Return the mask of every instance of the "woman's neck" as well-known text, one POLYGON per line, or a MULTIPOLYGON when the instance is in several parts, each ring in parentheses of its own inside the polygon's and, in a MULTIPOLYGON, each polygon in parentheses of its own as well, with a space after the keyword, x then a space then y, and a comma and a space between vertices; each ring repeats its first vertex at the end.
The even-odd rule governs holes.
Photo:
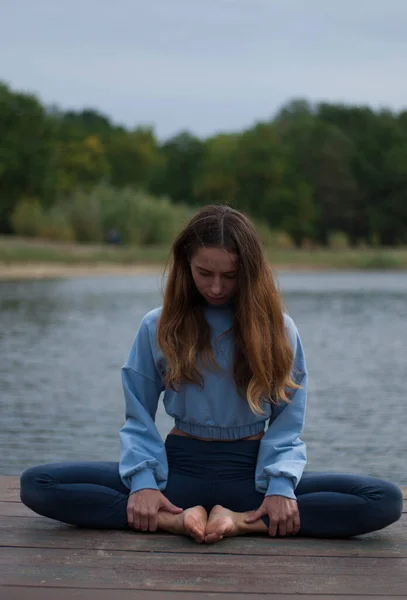
POLYGON ((210 304, 209 302, 205 301, 205 307, 210 309, 217 310, 231 309, 234 305, 234 299, 232 298, 221 304, 210 304))

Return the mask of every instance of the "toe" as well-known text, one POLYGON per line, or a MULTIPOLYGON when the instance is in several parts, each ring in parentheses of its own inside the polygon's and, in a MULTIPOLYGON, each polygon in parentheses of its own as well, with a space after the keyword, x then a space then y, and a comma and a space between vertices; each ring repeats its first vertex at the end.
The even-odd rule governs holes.
POLYGON ((191 536, 198 541, 203 541, 204 537, 204 535, 203 531, 199 528, 193 528, 191 531, 191 536))
POLYGON ((207 534, 205 537, 205 543, 214 543, 220 540, 224 536, 221 536, 218 534, 214 532, 213 533, 207 534))

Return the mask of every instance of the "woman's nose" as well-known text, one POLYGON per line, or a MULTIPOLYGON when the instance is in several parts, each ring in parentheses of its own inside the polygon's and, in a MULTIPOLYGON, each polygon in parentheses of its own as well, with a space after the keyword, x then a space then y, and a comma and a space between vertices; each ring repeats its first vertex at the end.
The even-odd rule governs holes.
POLYGON ((215 295, 219 295, 221 291, 221 284, 220 279, 214 279, 212 283, 211 289, 211 293, 215 295))

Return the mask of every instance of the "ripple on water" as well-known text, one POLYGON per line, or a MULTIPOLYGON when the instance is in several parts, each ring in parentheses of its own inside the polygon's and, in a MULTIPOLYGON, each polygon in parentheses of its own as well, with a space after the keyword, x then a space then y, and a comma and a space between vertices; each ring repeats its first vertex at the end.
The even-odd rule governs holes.
MULTIPOLYGON (((123 422, 124 408, 120 380, 120 369, 127 355, 139 322, 145 313, 161 303, 160 276, 140 276, 23 282, 0 282, 0 402, 2 426, 0 432, 0 474, 19 474, 23 469, 39 463, 68 460, 119 460, 118 432, 123 422)), ((305 348, 310 378, 306 424, 303 436, 308 448, 308 469, 357 472, 388 478, 400 484, 407 484, 405 457, 407 453, 407 412, 405 408, 405 380, 407 369, 407 273, 329 273, 290 273, 279 276, 279 283, 288 310, 297 323, 305 348)), ((160 405, 156 424, 163 437, 172 424, 160 405)))

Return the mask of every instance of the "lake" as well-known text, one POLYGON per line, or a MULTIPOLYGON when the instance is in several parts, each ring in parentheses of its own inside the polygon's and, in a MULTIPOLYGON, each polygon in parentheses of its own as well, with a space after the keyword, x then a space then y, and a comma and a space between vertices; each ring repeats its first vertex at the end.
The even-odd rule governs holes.
MULTIPOLYGON (((98 277, 64 280, 0 282, 0 457, 0 474, 19 475, 24 468, 41 463, 68 460, 119 460, 119 430, 124 420, 124 405, 120 381, 120 368, 125 360, 141 318, 147 311, 161 304, 160 277, 154 275, 129 277, 98 277)), ((367 474, 389 479, 400 485, 407 485, 407 273, 379 272, 341 272, 299 273, 291 272, 277 275, 287 310, 296 322, 305 348, 310 380, 306 426, 302 436, 308 447, 308 470, 325 470, 367 474)), ((172 424, 160 407, 157 419, 158 430, 164 436, 172 424)))

